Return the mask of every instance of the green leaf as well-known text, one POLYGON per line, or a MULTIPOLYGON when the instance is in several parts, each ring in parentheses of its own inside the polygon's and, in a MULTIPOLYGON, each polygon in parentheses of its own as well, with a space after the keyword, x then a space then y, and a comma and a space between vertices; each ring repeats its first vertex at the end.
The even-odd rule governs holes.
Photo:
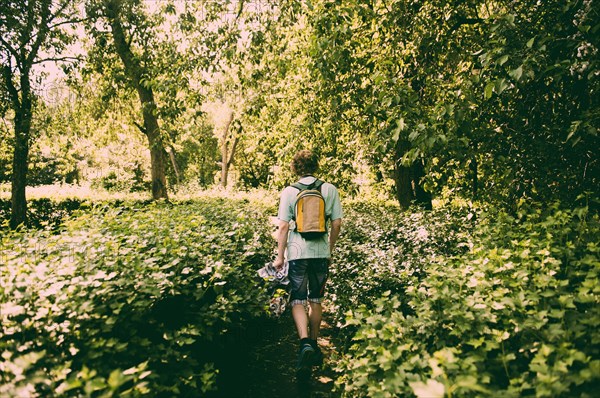
POLYGON ((409 141, 413 142, 419 137, 420 133, 418 130, 414 130, 409 134, 409 138, 408 136, 409 141))
POLYGON ((409 383, 409 384, 417 398, 443 398, 445 394, 445 385, 437 381, 432 379, 428 379, 426 383, 420 382, 413 382, 409 383))
POLYGON ((62 394, 71 390, 77 389, 82 387, 83 385, 82 381, 77 378, 73 375, 72 376, 58 386, 56 391, 58 394, 62 394))
POLYGON ((513 70, 510 71, 509 74, 514 80, 519 81, 521 78, 523 74, 523 70, 522 65, 517 68, 513 70))
POLYGON ((400 135, 400 129, 396 128, 393 133, 392 138, 392 143, 396 144, 399 139, 400 135))
POLYGON ((120 369, 114 369, 110 374, 107 383, 110 388, 114 390, 118 389, 126 380, 122 373, 120 369))
POLYGON ((496 81, 494 89, 495 91, 498 95, 502 94, 505 90, 505 89, 509 87, 509 85, 507 84, 505 79, 500 79, 496 81))
POLYGON ((93 392, 103 390, 106 386, 106 384, 103 378, 99 377, 97 377, 91 380, 90 380, 85 384, 84 389, 85 393, 91 396, 93 392))
POLYGON ((531 38, 526 44, 526 45, 528 48, 532 48, 533 45, 535 41, 535 37, 531 38))
POLYGON ((14 360, 14 364, 20 368, 23 373, 33 365, 35 364, 42 358, 46 355, 46 351, 39 352, 31 352, 18 357, 14 360))
POLYGON ((484 98, 486 99, 490 99, 492 96, 495 84, 494 82, 488 82, 485 87, 484 94, 484 98))

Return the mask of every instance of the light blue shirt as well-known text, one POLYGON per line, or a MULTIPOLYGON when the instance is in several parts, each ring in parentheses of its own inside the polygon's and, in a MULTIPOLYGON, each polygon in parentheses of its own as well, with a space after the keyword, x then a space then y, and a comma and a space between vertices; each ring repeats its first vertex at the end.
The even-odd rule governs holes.
MULTIPOLYGON (((290 260, 314 258, 330 258, 331 256, 327 234, 316 240, 305 240, 299 233, 295 231, 295 224, 292 220, 294 216, 294 210, 296 202, 296 197, 299 192, 296 188, 289 186, 282 191, 278 214, 278 219, 283 221, 290 222, 290 229, 287 246, 287 259, 290 260)), ((324 183, 321 187, 321 192, 325 201, 325 210, 326 216, 329 221, 343 218, 343 213, 340 199, 338 191, 332 184, 324 183)), ((301 179, 299 182, 303 184, 309 185, 315 181, 315 177, 309 176, 301 179)))

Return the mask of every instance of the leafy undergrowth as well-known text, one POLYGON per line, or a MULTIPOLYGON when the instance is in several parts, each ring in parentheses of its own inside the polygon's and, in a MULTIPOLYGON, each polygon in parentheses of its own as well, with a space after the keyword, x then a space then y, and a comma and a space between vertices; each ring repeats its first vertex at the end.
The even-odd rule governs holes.
MULTIPOLYGON (((51 229, 55 231, 59 230, 63 221, 76 211, 87 211, 94 207, 104 206, 113 207, 119 207, 131 202, 140 205, 147 205, 153 202, 146 194, 134 193, 108 192, 104 190, 94 190, 86 186, 66 185, 47 185, 49 186, 27 187, 27 216, 26 227, 36 229, 51 229)), ((188 203, 199 198, 210 198, 214 199, 225 198, 236 200, 248 200, 261 203, 264 208, 264 203, 269 202, 268 208, 278 200, 275 192, 258 189, 247 192, 223 189, 219 187, 215 189, 200 191, 193 189, 183 189, 176 193, 171 193, 171 199, 176 203, 188 203)), ((9 188, 0 185, 0 229, 6 229, 10 218, 11 202, 9 191, 2 191, 9 188)))
POLYGON ((487 212, 481 214, 472 233, 466 235, 470 222, 460 214, 450 214, 445 222, 442 211, 433 212, 426 217, 407 215, 401 220, 387 212, 368 207, 369 216, 357 216, 344 243, 344 260, 334 277, 339 308, 338 314, 346 310, 343 330, 349 336, 338 364, 337 391, 346 397, 498 397, 596 397, 600 382, 600 307, 598 273, 600 269, 598 240, 600 229, 597 215, 588 215, 586 209, 562 210, 555 206, 543 211, 531 207, 514 217, 501 212, 487 212), (373 223, 372 214, 382 221, 373 223), (395 228, 398 223, 410 228, 395 228), (387 239, 398 244, 386 245, 387 239))
MULTIPOLYGON (((58 200, 47 198, 36 198, 28 201, 27 227, 37 229, 49 228, 57 231, 64 220, 73 213, 80 210, 83 211, 91 209, 92 205, 92 201, 88 199, 68 198, 62 200, 58 200)), ((7 224, 10 217, 11 200, 0 198, 0 225, 7 224)), ((123 204, 123 201, 117 200, 108 200, 104 203, 117 207, 123 204)))
POLYGON ((265 292, 254 278, 255 270, 269 257, 272 246, 269 224, 265 217, 268 211, 246 201, 212 198, 177 204, 133 204, 118 206, 100 205, 67 221, 60 232, 28 231, 2 236, 2 265, 0 269, 1 334, 0 339, 0 396, 141 396, 195 396, 214 387, 218 371, 211 357, 220 355, 215 343, 222 334, 264 314, 265 292))
MULTIPOLYGON (((111 202, 88 202, 76 216, 49 225, 46 230, 22 230, 2 237, 0 277, 0 396, 63 396, 82 397, 139 396, 168 397, 280 396, 291 393, 296 339, 290 318, 264 323, 266 293, 254 273, 270 256, 274 246, 268 217, 275 214, 274 200, 223 199, 216 195, 177 203, 111 202)), ((481 396, 592 397, 598 388, 600 371, 598 217, 582 209, 567 211, 555 206, 543 211, 532 207, 514 217, 499 211, 475 211, 463 206, 402 213, 394 204, 346 202, 343 229, 335 255, 328 289, 326 341, 336 344, 328 349, 327 366, 316 374, 325 380, 314 385, 313 396, 374 397, 477 397, 481 396)))
MULTIPOLYGON (((466 251, 469 232, 474 225, 473 214, 468 208, 438 209, 428 212, 416 209, 412 212, 402 212, 396 204, 382 203, 370 203, 358 201, 346 204, 343 225, 343 232, 336 247, 329 290, 335 322, 339 326, 345 323, 345 315, 347 311, 361 305, 372 306, 374 301, 387 291, 402 294, 408 287, 418 283, 425 274, 432 260, 438 256, 449 256, 466 251)), ((341 330, 347 334, 350 330, 341 330)))

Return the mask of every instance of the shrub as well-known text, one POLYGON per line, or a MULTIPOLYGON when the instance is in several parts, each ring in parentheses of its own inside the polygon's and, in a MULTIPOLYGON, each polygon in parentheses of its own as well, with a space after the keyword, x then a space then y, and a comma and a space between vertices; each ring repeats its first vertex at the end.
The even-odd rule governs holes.
POLYGON ((489 212, 483 215, 473 234, 472 249, 465 253, 433 258, 421 280, 396 293, 386 292, 371 306, 364 305, 347 313, 346 325, 356 332, 349 347, 338 364, 338 370, 342 375, 337 383, 344 396, 394 397, 399 396, 435 397, 522 396, 551 397, 591 397, 596 395, 600 376, 600 317, 598 273, 600 268, 598 238, 600 230, 597 216, 587 215, 586 209, 563 210, 555 206, 547 211, 532 208, 513 217, 502 212, 489 212))
POLYGON ((139 161, 133 161, 119 168, 111 168, 107 170, 103 170, 99 175, 91 179, 91 186, 93 189, 102 190, 113 194, 122 193, 142 192, 151 190, 151 182, 147 177, 147 172, 139 161))
MULTIPOLYGON (((54 230, 58 230, 64 219, 77 210, 83 210, 91 207, 91 203, 89 200, 75 199, 54 200, 49 198, 30 199, 27 203, 28 210, 27 217, 27 226, 32 228, 39 229, 48 228, 54 230)), ((11 204, 10 199, 0 199, 0 225, 10 219, 10 212, 11 204)))
POLYGON ((343 223, 343 230, 334 254, 334 265, 331 271, 332 282, 328 285, 335 322, 339 325, 345 324, 345 312, 362 304, 370 309, 382 293, 388 291, 401 294, 410 286, 418 282, 428 266, 437 256, 454 254, 465 251, 466 233, 471 224, 472 216, 468 208, 439 209, 429 212, 401 212, 397 204, 377 202, 370 203, 358 201, 345 204, 345 213, 343 223))
POLYGON ((0 269, 1 338, 0 343, 0 396, 47 396, 51 391, 60 396, 194 396, 213 388, 217 373, 209 354, 216 337, 233 327, 241 327, 244 321, 264 314, 265 293, 254 281, 255 269, 266 261, 272 246, 264 213, 243 201, 206 199, 172 205, 164 203, 147 205, 125 204, 119 207, 103 204, 66 222, 62 233, 52 235, 45 231, 33 231, 11 234, 2 238, 3 265, 0 269))

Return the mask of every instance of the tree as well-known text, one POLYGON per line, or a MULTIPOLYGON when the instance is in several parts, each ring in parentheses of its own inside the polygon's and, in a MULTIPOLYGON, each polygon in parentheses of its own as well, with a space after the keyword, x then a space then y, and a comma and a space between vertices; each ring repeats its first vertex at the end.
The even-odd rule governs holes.
POLYGON ((230 110, 226 122, 223 127, 220 139, 221 149, 221 187, 227 187, 229 170, 233 162, 238 142, 239 142, 239 135, 235 134, 233 125, 234 117, 234 111, 230 110))
POLYGON ((353 1, 341 8, 327 1, 316 4, 311 20, 314 31, 313 45, 311 50, 313 75, 319 82, 318 94, 328 105, 329 110, 336 118, 358 134, 372 147, 373 167, 379 175, 393 177, 397 199, 403 208, 408 208, 414 200, 431 209, 431 195, 423 189, 425 172, 424 163, 430 155, 425 151, 412 152, 414 138, 427 129, 423 119, 427 119, 433 95, 421 89, 424 76, 430 74, 437 61, 438 52, 428 56, 422 56, 433 49, 424 47, 421 42, 427 39, 429 34, 438 34, 438 25, 432 30, 427 29, 436 24, 441 17, 436 7, 428 2, 415 4, 399 1, 366 3, 353 1))
POLYGON ((473 68, 479 72, 473 82, 482 95, 470 105, 481 116, 475 119, 475 127, 480 131, 479 150, 493 156, 495 163, 482 162, 480 168, 488 174, 486 180, 488 199, 500 201, 513 205, 521 200, 547 201, 557 199, 572 203, 582 196, 596 200, 600 195, 600 161, 597 149, 600 145, 600 108, 599 95, 600 87, 598 54, 600 50, 598 12, 594 0, 570 2, 560 6, 545 1, 534 5, 524 1, 499 3, 483 29, 488 40, 481 42, 473 68), (505 168, 504 172, 496 172, 498 166, 505 168))
POLYGON ((245 2, 215 1, 145 3, 140 0, 87 0, 87 11, 94 23, 88 24, 87 28, 94 38, 95 46, 89 57, 98 73, 108 75, 117 84, 125 83, 136 92, 140 100, 143 123, 134 122, 148 138, 151 152, 153 188, 154 197, 166 197, 165 159, 170 159, 176 179, 181 180, 182 176, 176 151, 181 133, 178 129, 182 124, 178 119, 198 112, 186 112, 188 108, 199 110, 204 100, 203 89, 207 86, 206 78, 221 69, 221 65, 236 57, 237 47, 241 40, 239 20, 245 2), (119 66, 115 67, 112 61, 117 55, 119 66))
POLYGON ((227 67, 226 65, 221 65, 220 70, 212 75, 211 89, 207 97, 209 100, 204 105, 204 111, 209 115, 214 127, 214 136, 219 141, 220 159, 220 167, 221 171, 220 184, 223 188, 227 187, 230 169, 233 164, 242 135, 242 129, 238 115, 244 110, 246 99, 240 95, 240 86, 239 82, 235 77, 235 70, 227 67))
POLYGON ((35 65, 50 61, 66 61, 69 57, 60 57, 61 52, 73 38, 61 28, 79 21, 75 4, 72 0, 5 0, 0 15, 0 59, 2 70, 3 86, 7 93, 13 113, 14 143, 11 184, 11 214, 10 225, 12 229, 26 222, 27 211, 26 192, 29 152, 32 139, 31 128, 35 102, 35 95, 32 88, 33 69, 35 65))
POLYGON ((310 149, 320 154, 321 161, 319 174, 324 178, 333 182, 345 192, 356 192, 356 186, 353 166, 363 151, 357 148, 361 145, 352 131, 339 127, 344 124, 335 118, 338 114, 330 112, 325 101, 317 95, 319 81, 311 76, 311 58, 309 53, 313 30, 309 22, 311 12, 308 3, 289 1, 278 1, 272 8, 264 7, 258 16, 259 22, 249 35, 250 43, 238 72, 241 89, 246 103, 239 117, 244 133, 239 145, 236 168, 240 173, 240 181, 248 187, 265 186, 280 188, 290 183, 294 177, 287 166, 298 149, 310 149))
MULTIPOLYGON (((224 189, 228 184, 228 178, 230 169, 233 163, 240 137, 240 127, 239 122, 235 117, 236 110, 227 102, 222 98, 205 103, 204 108, 205 112, 209 115, 213 125, 213 135, 218 140, 220 156, 220 184, 224 189)), ((216 86, 221 86, 220 82, 216 82, 216 86)))
POLYGON ((97 29, 96 24, 90 24, 88 28, 96 39, 96 45, 101 46, 106 43, 108 35, 112 39, 111 48, 120 59, 127 82, 137 93, 141 106, 142 124, 135 124, 147 138, 150 152, 151 164, 152 195, 154 199, 168 198, 166 179, 166 168, 165 149, 159 123, 158 112, 154 89, 152 82, 157 77, 152 62, 154 57, 151 53, 151 49, 147 47, 152 41, 154 33, 152 29, 156 27, 159 22, 148 17, 140 1, 102 0, 88 2, 87 11, 92 20, 99 22, 103 20, 108 26, 109 32, 97 29))
POLYGON ((347 1, 343 7, 328 1, 315 2, 311 20, 314 32, 311 67, 321 100, 338 121, 370 141, 374 168, 383 176, 393 174, 399 203, 405 208, 414 200, 430 206, 429 192, 453 191, 511 205, 523 199, 548 200, 558 198, 571 201, 582 195, 598 197, 600 161, 594 148, 598 148, 598 33, 600 29, 594 0, 566 2, 562 7, 548 1, 533 5, 525 1, 423 1, 391 0, 367 2, 347 1))

